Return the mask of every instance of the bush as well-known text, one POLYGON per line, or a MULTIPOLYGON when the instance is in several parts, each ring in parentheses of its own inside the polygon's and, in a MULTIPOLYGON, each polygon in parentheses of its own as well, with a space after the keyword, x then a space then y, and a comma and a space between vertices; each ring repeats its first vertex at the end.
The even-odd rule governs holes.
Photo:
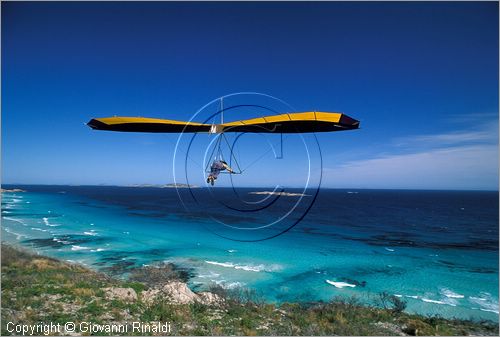
POLYGON ((225 301, 240 304, 263 305, 265 302, 262 296, 259 295, 254 289, 250 289, 242 287, 239 287, 231 289, 225 288, 220 285, 214 284, 209 286, 208 291, 212 293, 217 295, 225 300, 225 301))
POLYGON ((391 302, 393 306, 392 311, 392 312, 396 314, 400 314, 405 310, 407 306, 407 302, 395 296, 392 296, 391 298, 391 302))
POLYGON ((390 311, 395 314, 400 314, 406 309, 407 303, 406 301, 402 300, 396 296, 390 294, 386 292, 381 292, 383 293, 380 293, 376 302, 377 302, 378 306, 390 311))

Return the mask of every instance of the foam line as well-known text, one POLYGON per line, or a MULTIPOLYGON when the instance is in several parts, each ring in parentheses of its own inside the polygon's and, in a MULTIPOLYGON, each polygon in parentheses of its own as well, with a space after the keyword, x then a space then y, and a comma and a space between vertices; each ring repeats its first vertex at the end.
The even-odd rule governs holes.
POLYGON ((356 285, 347 283, 348 282, 337 282, 329 280, 326 280, 326 284, 327 283, 336 287, 337 288, 351 287, 352 288, 356 287, 356 285))

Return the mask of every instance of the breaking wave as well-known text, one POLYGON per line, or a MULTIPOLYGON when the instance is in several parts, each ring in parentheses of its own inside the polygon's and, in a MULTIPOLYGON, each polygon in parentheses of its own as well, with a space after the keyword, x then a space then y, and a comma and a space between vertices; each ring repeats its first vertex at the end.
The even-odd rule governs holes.
POLYGON ((72 245, 71 251, 72 249, 72 251, 87 250, 91 248, 87 247, 81 246, 76 245, 72 245))
POLYGON ((245 283, 239 282, 228 282, 225 280, 213 280, 215 283, 225 289, 233 289, 242 287, 246 284, 245 283))
POLYGON ((9 228, 7 227, 3 227, 6 232, 10 234, 15 235, 17 240, 19 240, 24 237, 28 237, 27 236, 13 231, 9 228))
POLYGON ((27 224, 21 220, 9 217, 4 217, 6 216, 2 217, 7 220, 14 221, 20 223, 24 226, 27 226, 27 224))
POLYGON ((31 230, 44 232, 48 232, 46 231, 48 230, 39 228, 33 227, 31 227, 31 230))
POLYGON ((277 265, 275 265, 267 266, 263 264, 256 265, 248 264, 250 265, 236 264, 229 262, 205 261, 205 262, 205 263, 218 266, 229 268, 233 268, 238 270, 242 270, 254 272, 271 272, 276 271, 281 269, 281 267, 277 265))
POLYGON ((336 287, 337 288, 342 288, 349 287, 353 288, 357 286, 356 285, 345 282, 337 282, 329 280, 325 280, 326 282, 327 283, 336 287))
POLYGON ((464 295, 458 294, 451 290, 446 288, 442 288, 440 292, 443 295, 448 298, 455 298, 459 299, 464 298, 464 295))
POLYGON ((499 302, 489 293, 485 292, 481 292, 479 296, 471 296, 468 298, 470 302, 476 305, 479 305, 479 310, 499 314, 499 302))
POLYGON ((42 219, 44 223, 47 226, 54 227, 61 226, 58 224, 52 224, 50 223, 48 218, 47 217, 43 217, 42 219))
POLYGON ((438 304, 454 306, 456 306, 456 303, 450 302, 440 300, 436 300, 425 298, 420 299, 424 302, 438 304))

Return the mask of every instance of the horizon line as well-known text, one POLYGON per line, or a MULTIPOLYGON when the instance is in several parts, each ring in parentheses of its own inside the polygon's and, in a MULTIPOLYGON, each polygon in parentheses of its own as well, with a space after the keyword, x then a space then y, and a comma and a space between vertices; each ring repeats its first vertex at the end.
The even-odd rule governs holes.
MULTIPOLYGON (((157 188, 164 189, 166 188, 175 189, 175 186, 165 186, 168 185, 173 185, 176 183, 156 184, 129 184, 125 185, 107 184, 54 184, 32 183, 1 183, 0 187, 7 186, 60 186, 83 187, 117 187, 140 188, 157 188)), ((458 191, 471 192, 499 192, 499 189, 439 189, 417 188, 380 188, 358 187, 326 187, 320 186, 319 190, 324 189, 349 190, 379 190, 424 191, 453 191, 460 192, 458 191)), ((216 188, 249 188, 264 189, 273 188, 276 186, 240 186, 236 187, 230 186, 219 186, 216 188)), ((190 185, 194 188, 209 188, 209 186, 204 186, 190 185)), ((302 187, 289 187, 283 186, 284 188, 299 189, 305 189, 302 187)), ((314 189, 316 187, 310 187, 305 190, 314 189)), ((188 184, 178 183, 180 185, 186 185, 188 184)), ((183 189, 188 187, 178 187, 183 189)))

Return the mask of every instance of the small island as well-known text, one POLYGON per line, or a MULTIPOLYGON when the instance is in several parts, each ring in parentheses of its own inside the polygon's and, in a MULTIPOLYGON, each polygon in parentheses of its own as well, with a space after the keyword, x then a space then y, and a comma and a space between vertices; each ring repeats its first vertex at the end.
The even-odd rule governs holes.
POLYGON ((199 186, 195 185, 179 183, 169 183, 167 184, 138 184, 130 185, 129 187, 149 188, 199 188, 199 186))
POLYGON ((27 192, 24 190, 16 188, 12 189, 2 189, 4 188, 0 189, 0 193, 10 193, 23 192, 27 192))
POLYGON ((300 193, 294 193, 286 192, 280 191, 282 192, 270 191, 256 191, 254 192, 249 192, 249 194, 262 195, 271 195, 288 196, 292 197, 303 196, 311 196, 306 194, 300 193))

